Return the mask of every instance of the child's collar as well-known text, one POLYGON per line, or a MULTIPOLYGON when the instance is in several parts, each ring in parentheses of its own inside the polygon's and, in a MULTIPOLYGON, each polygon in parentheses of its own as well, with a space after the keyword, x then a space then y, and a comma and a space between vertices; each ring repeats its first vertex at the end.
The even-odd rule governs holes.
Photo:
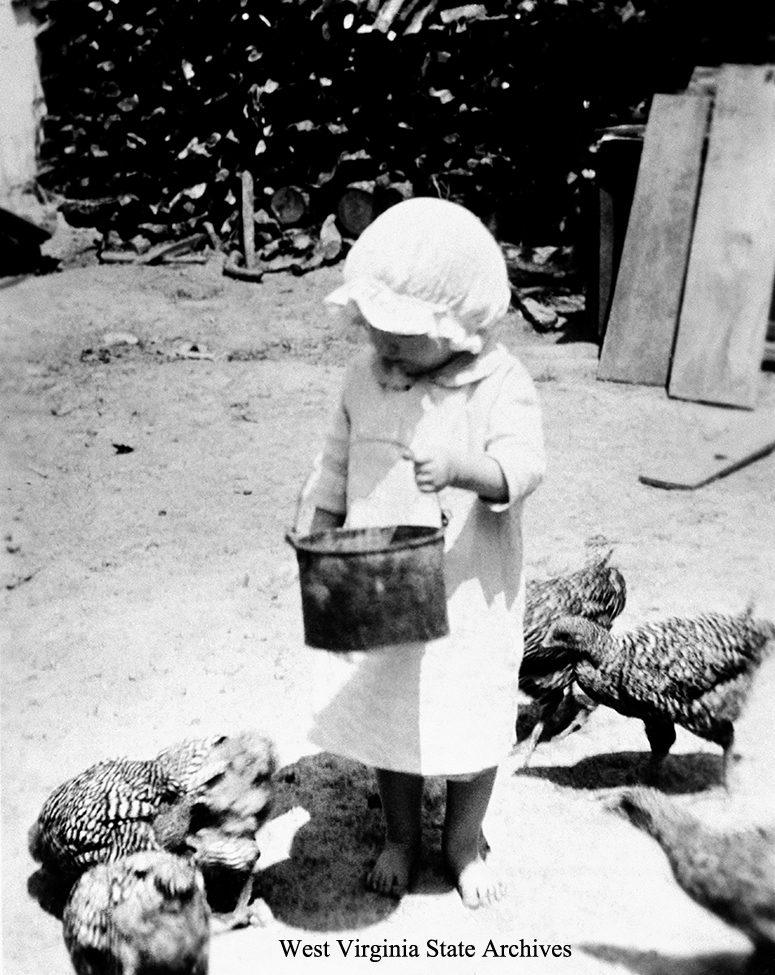
POLYGON ((477 355, 462 353, 437 369, 415 376, 409 376, 396 366, 389 368, 385 366, 381 358, 374 352, 372 364, 377 380, 384 389, 399 390, 406 390, 418 383, 424 382, 447 388, 456 388, 477 382, 493 373, 501 364, 507 353, 505 347, 498 343, 493 345, 488 344, 482 352, 477 355))

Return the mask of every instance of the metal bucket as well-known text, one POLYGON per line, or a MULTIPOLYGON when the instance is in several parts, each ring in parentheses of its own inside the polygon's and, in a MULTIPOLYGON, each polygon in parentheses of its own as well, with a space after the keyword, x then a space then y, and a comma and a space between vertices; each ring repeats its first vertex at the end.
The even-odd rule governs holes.
POLYGON ((427 641, 449 634, 443 568, 444 528, 405 525, 356 529, 329 529, 302 537, 290 530, 285 537, 296 551, 299 568, 305 641, 308 646, 335 651, 366 650, 392 644, 427 641))

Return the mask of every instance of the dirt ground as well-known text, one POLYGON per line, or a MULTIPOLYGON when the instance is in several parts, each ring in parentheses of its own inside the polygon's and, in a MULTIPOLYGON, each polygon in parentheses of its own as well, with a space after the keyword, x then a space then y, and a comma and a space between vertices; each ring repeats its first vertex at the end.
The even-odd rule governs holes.
MULTIPOLYGON (((510 878, 510 897, 495 908, 468 913, 438 870, 443 799, 437 783, 429 783, 425 822, 427 859, 417 888, 399 903, 363 892, 360 881, 380 836, 369 770, 314 752, 305 740, 316 652, 303 646, 299 593, 284 532, 294 520, 297 495, 322 437, 355 336, 341 335, 320 302, 340 278, 338 266, 297 278, 278 274, 257 285, 230 280, 216 264, 184 267, 85 266, 17 283, 1 290, 4 472, 2 739, 2 938, 6 973, 52 975, 70 971, 60 927, 26 847, 27 830, 53 787, 102 757, 146 757, 181 737, 258 725, 274 736, 285 768, 278 781, 277 820, 267 835, 260 889, 274 920, 213 940, 211 975, 293 971, 300 966, 365 968, 372 962, 354 953, 368 944, 418 945, 419 959, 381 960, 406 972, 442 965, 470 973, 500 969, 484 953, 489 944, 570 945, 570 957, 518 959, 515 965, 544 973, 632 973, 636 975, 740 975, 750 944, 681 893, 658 846, 607 810, 606 799, 640 777, 648 748, 641 724, 600 707, 580 733, 539 747, 529 771, 500 775, 486 826, 494 863, 510 878), (285 959, 281 938, 329 948, 329 958, 285 959), (428 956, 430 940, 474 945, 475 957, 428 956), (281 829, 296 806, 306 811, 283 852, 281 829), (139 338, 137 344, 117 344, 115 332, 139 338)), ((657 458, 682 455, 690 439, 713 438, 742 419, 738 412, 668 400, 663 390, 597 382, 595 345, 536 335, 514 314, 502 334, 536 378, 544 409, 550 467, 546 482, 528 504, 525 529, 528 572, 535 577, 577 567, 595 545, 610 545, 628 583, 628 602, 618 628, 672 614, 740 610, 753 598, 758 614, 775 616, 774 456, 694 492, 667 492, 640 484, 637 476, 657 458)), ((716 788, 721 750, 680 731, 662 785, 676 794, 716 788)), ((761 405, 775 405, 775 375, 761 374, 761 405)))

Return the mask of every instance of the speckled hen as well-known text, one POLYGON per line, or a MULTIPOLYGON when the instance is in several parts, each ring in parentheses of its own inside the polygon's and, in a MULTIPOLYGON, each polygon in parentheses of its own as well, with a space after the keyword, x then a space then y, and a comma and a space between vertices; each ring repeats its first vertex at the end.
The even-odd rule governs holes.
POLYGON ((31 856, 52 872, 58 872, 75 877, 91 866, 144 850, 184 849, 189 813, 182 784, 154 760, 132 760, 123 758, 98 762, 56 788, 46 800, 36 821, 29 831, 28 843, 31 856))
POLYGON ((244 732, 220 740, 211 748, 195 770, 189 761, 183 776, 176 768, 172 749, 160 754, 159 761, 182 777, 191 805, 191 820, 186 842, 204 875, 211 903, 221 901, 235 905, 223 920, 229 926, 260 921, 249 908, 260 852, 255 835, 270 813, 273 794, 272 777, 277 767, 277 756, 273 743, 263 735, 255 732, 244 732))
POLYGON ((609 564, 612 552, 576 571, 544 580, 529 580, 526 585, 526 605, 524 623, 524 652, 519 679, 519 689, 537 702, 539 714, 527 740, 521 746, 522 765, 527 765, 542 734, 567 734, 582 726, 596 705, 573 686, 575 658, 561 647, 547 645, 544 641, 552 623, 562 616, 571 615, 586 618, 608 629, 625 607, 626 597, 625 579, 619 569, 609 564))
POLYGON ((734 738, 734 722, 738 718, 754 674, 768 650, 768 641, 775 637, 775 627, 771 621, 754 619, 749 611, 739 615, 711 613, 693 618, 672 618, 648 623, 626 633, 613 634, 588 620, 568 616, 551 625, 545 644, 566 654, 575 661, 575 677, 583 690, 594 700, 626 716, 642 719, 652 751, 652 768, 656 769, 668 754, 675 739, 675 724, 724 748, 725 774, 734 738))
POLYGON ((266 736, 252 731, 235 735, 186 740, 164 749, 156 758, 144 761, 117 759, 100 762, 59 786, 47 799, 28 836, 31 856, 50 870, 75 877, 89 867, 142 851, 168 851, 192 858, 215 888, 222 888, 225 877, 238 886, 237 905, 227 921, 231 926, 252 921, 248 905, 260 852, 255 835, 271 810, 272 778, 278 764, 274 745, 266 736))
POLYGON ((193 863, 170 853, 146 851, 93 867, 81 876, 72 890, 63 914, 63 934, 75 971, 80 975, 207 975, 210 938, 209 917, 202 876, 193 863))

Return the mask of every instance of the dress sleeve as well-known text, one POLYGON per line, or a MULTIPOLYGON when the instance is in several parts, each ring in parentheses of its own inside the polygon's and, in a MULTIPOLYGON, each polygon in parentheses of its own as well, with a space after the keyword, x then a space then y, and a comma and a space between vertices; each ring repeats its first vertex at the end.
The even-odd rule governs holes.
POLYGON ((314 506, 338 514, 346 514, 347 506, 346 502, 348 455, 350 432, 350 423, 343 393, 331 422, 322 453, 319 459, 319 467, 316 483, 310 498, 314 506))
POLYGON ((528 373, 518 361, 507 372, 491 406, 486 433, 485 452, 499 462, 507 483, 509 494, 509 501, 501 503, 484 501, 493 511, 503 510, 516 501, 523 499, 533 492, 541 482, 545 473, 546 463, 540 405, 535 387, 528 373))

